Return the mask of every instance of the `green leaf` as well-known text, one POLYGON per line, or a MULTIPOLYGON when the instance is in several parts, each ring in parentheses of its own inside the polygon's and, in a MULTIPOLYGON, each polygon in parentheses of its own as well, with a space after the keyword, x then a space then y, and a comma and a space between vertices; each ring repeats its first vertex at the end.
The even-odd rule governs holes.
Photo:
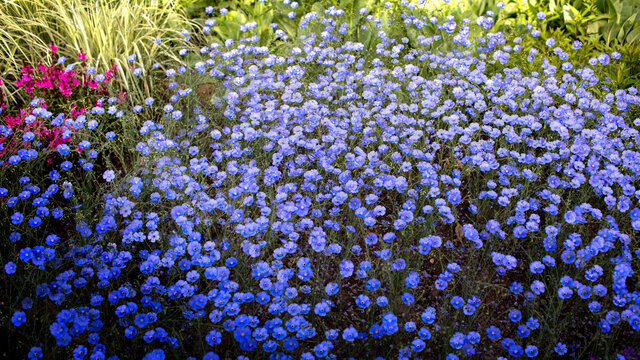
POLYGON ((317 12, 319 14, 323 14, 325 10, 325 7, 319 2, 315 2, 311 7, 310 11, 312 12, 313 11, 317 12))
POLYGON ((587 26, 587 34, 590 35, 602 35, 603 33, 604 27, 608 24, 608 20, 599 20, 591 23, 587 26))
POLYGON ((570 5, 564 5, 563 8, 563 14, 564 22, 567 23, 573 23, 578 19, 580 18, 580 14, 578 10, 572 6, 570 5))
POLYGON ((612 0, 605 0, 607 10, 606 8, 607 13, 608 12, 610 21, 611 20, 616 19, 617 22, 618 20, 618 14, 615 6, 612 0))
POLYGON ((617 33, 617 28, 616 28, 614 23, 609 23, 606 27, 604 38, 607 47, 608 46, 609 46, 612 41, 613 40, 614 40, 617 33))
POLYGON ((274 20, 278 25, 278 27, 284 31, 291 38, 297 38, 297 29, 298 29, 297 25, 293 20, 288 18, 288 16, 281 14, 276 16, 275 16, 274 20))
POLYGON ((627 6, 626 3, 622 6, 622 8, 619 12, 619 22, 622 23, 626 22, 627 19, 634 14, 634 7, 632 6, 627 6))
POLYGON ((609 22, 611 19, 609 14, 601 14, 596 16, 595 16, 592 18, 590 18, 590 21, 598 21, 605 20, 605 22, 609 22))
POLYGON ((368 7, 370 6, 370 1, 366 0, 358 0, 357 3, 357 10, 358 10, 362 8, 367 8, 368 10, 372 10, 368 7))
POLYGON ((617 40, 622 43, 624 40, 627 34, 633 27, 637 14, 634 14, 628 18, 620 28, 620 29, 617 36, 617 40))
POLYGON ((358 36, 358 37, 357 41, 363 44, 365 48, 366 49, 370 48, 370 45, 373 39, 373 32, 371 31, 361 31, 358 36))
POLYGON ((575 0, 572 5, 574 8, 579 9, 583 7, 583 0, 575 0))
POLYGON ((629 32, 625 40, 626 43, 631 44, 638 42, 640 39, 640 26, 639 26, 629 32))

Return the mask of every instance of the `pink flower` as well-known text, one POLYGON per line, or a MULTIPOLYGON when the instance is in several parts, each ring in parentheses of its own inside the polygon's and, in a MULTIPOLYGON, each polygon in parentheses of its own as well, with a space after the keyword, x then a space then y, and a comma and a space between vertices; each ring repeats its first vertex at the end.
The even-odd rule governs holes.
POLYGON ((49 47, 54 53, 57 52, 58 49, 56 45, 52 44, 50 44, 49 47))
POLYGON ((87 58, 87 54, 85 53, 80 52, 78 55, 78 58, 82 60, 86 60, 87 58))

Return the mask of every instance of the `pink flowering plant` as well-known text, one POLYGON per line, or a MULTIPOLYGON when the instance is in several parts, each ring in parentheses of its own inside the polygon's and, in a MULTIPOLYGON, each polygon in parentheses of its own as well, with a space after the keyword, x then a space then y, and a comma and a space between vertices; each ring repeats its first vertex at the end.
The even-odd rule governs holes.
MULTIPOLYGON (((115 77, 116 65, 112 66, 106 73, 93 79, 92 75, 97 71, 92 67, 87 67, 86 60, 88 56, 84 53, 78 53, 79 63, 73 63, 65 65, 67 58, 60 56, 54 65, 39 64, 35 68, 28 64, 22 67, 20 77, 16 82, 16 86, 27 93, 32 98, 36 97, 45 99, 50 106, 55 106, 58 101, 62 107, 70 107, 70 115, 76 117, 87 112, 86 107, 94 106, 95 102, 98 98, 109 94, 108 84, 115 77), (94 104, 89 104, 92 100, 94 104)), ((54 54, 59 50, 53 43, 50 48, 54 54)), ((121 96, 126 95, 122 92, 121 96)))
MULTIPOLYGON (((19 91, 25 92, 31 100, 28 104, 9 109, 0 96, 0 109, 5 108, 3 130, 0 134, 0 160, 6 167, 8 158, 17 154, 19 149, 42 148, 55 150, 61 145, 70 145, 72 139, 81 140, 83 135, 73 136, 74 132, 82 133, 82 129, 76 129, 64 119, 75 119, 86 114, 91 107, 101 105, 110 93, 109 83, 114 77, 115 67, 110 68, 105 74, 94 77, 95 69, 86 65, 86 53, 78 53, 79 64, 65 65, 66 59, 62 56, 53 64, 24 65, 21 70, 20 77, 15 83, 19 91), (37 115, 51 114, 50 121, 37 115)), ((57 45, 51 44, 50 49, 55 54, 58 50, 57 45)), ((127 94, 121 92, 118 102, 122 101, 127 94)), ((47 162, 51 164, 52 158, 48 157, 47 162)), ((81 151, 81 148, 76 146, 75 151, 81 151)))

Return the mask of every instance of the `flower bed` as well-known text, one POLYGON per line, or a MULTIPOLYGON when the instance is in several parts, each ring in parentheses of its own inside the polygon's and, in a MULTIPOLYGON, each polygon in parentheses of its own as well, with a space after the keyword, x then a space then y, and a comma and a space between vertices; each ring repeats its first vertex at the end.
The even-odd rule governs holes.
MULTIPOLYGON (((443 36, 418 36, 419 46, 410 46, 408 39, 391 39, 371 21, 380 42, 372 52, 347 39, 346 12, 334 7, 304 16, 303 24, 322 28, 305 36, 284 55, 256 45, 257 35, 201 47, 201 61, 165 71, 172 94, 167 104, 149 98, 125 115, 114 105, 97 104, 85 117, 102 139, 115 136, 99 133, 108 116, 146 118, 136 135, 125 140, 138 151, 135 173, 104 168, 95 177, 111 185, 98 201, 80 203, 72 188, 87 181, 81 174, 94 172, 81 157, 75 167, 58 146, 56 169, 46 178, 23 179, 3 186, 6 237, 13 241, 3 251, 13 334, 30 348, 29 358, 71 356, 75 358, 271 358, 380 358, 611 357, 640 341, 639 247, 640 119, 632 119, 640 101, 636 88, 610 90, 598 76, 598 67, 613 66, 621 54, 602 54, 586 65, 573 64, 570 56, 580 48, 563 49, 548 41, 549 59, 518 44, 523 40, 492 32, 492 12, 476 21, 403 17, 406 25, 420 29, 427 21, 441 29, 443 36), (76 216, 77 205, 96 207, 93 216, 76 216), (429 51, 439 41, 454 47, 448 54, 429 51), (514 62, 538 66, 539 70, 526 74, 514 62), (471 29, 485 32, 481 39, 468 38, 471 29), (213 83, 205 98, 195 88, 213 83), (49 215, 48 201, 62 204, 49 215)), ((9 161, 2 176, 20 173, 23 165, 48 153, 23 150, 17 161, 9 161)), ((41 109, 35 119, 49 118, 41 109)), ((99 154, 109 159, 109 147, 99 154)), ((210 19, 207 26, 224 26, 210 19)))

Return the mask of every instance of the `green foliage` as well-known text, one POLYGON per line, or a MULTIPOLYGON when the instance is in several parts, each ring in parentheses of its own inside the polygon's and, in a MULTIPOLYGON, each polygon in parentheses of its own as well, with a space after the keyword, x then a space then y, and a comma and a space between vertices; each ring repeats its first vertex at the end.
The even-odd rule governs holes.
POLYGON ((619 44, 636 44, 640 38, 640 0, 545 0, 541 1, 531 0, 524 1, 520 0, 509 0, 507 6, 515 16, 522 15, 525 20, 534 23, 539 23, 543 28, 563 31, 567 35, 575 39, 585 40, 587 38, 602 41, 608 46, 619 44), (541 22, 537 17, 537 13, 543 13, 547 16, 541 22))
MULTIPOLYGON (((622 56, 619 66, 600 70, 603 79, 610 79, 612 88, 623 88, 640 85, 640 0, 624 1, 620 0, 505 0, 505 6, 498 10, 496 1, 490 0, 467 0, 452 2, 441 7, 443 13, 474 19, 490 10, 496 12, 496 28, 505 33, 508 38, 514 38, 528 24, 542 31, 538 38, 528 38, 523 45, 538 49, 551 61, 555 61, 552 50, 545 45, 546 39, 553 38, 556 44, 567 48, 571 47, 571 43, 576 40, 581 41, 584 45, 571 60, 574 66, 587 63, 589 59, 604 53, 620 52, 622 56), (538 19, 538 13, 544 13, 544 19, 538 19)), ((431 3, 429 11, 437 11, 439 6, 438 2, 431 3)), ((529 68, 524 56, 519 64, 524 68, 529 68)), ((553 65, 560 66, 561 61, 553 65)))
MULTIPOLYGON (((547 38, 554 38, 556 43, 570 49, 572 41, 579 40, 585 44, 572 60, 574 66, 587 63, 590 58, 618 50, 622 55, 620 66, 605 69, 601 77, 610 79, 612 88, 623 88, 640 84, 639 43, 635 41, 637 27, 629 27, 637 16, 629 15, 636 1, 626 2, 607 0, 611 6, 607 7, 605 0, 506 0, 501 8, 498 0, 462 0, 458 1, 427 1, 422 5, 416 5, 413 14, 419 18, 430 19, 435 17, 441 25, 447 16, 469 19, 473 23, 479 16, 486 16, 488 11, 494 12, 495 29, 503 32, 508 39, 512 39, 527 31, 526 25, 530 24, 541 31, 541 36, 526 38, 526 46, 536 48, 558 67, 563 64, 544 43, 547 38), (594 25, 605 22, 609 24, 600 30, 618 34, 613 38, 593 34, 594 25), (542 21, 537 17, 540 12, 546 13, 542 21), (618 23, 622 24, 620 29, 614 27, 618 23)), ((210 16, 218 21, 203 44, 258 35, 258 45, 268 46, 277 54, 288 57, 292 48, 300 46, 300 37, 322 32, 324 26, 312 21, 301 27, 306 22, 301 15, 313 11, 322 14, 331 6, 344 10, 349 28, 342 38, 346 41, 361 42, 368 50, 364 59, 368 61, 377 56, 376 45, 380 43, 380 38, 374 34, 382 30, 391 38, 401 39, 406 37, 408 49, 420 47, 418 37, 440 36, 450 40, 434 42, 429 51, 446 53, 453 47, 450 35, 428 20, 421 29, 405 24, 401 16, 404 7, 394 0, 391 7, 386 7, 384 1, 366 0, 345 0, 299 1, 299 6, 295 10, 281 1, 266 1, 252 0, 234 1, 190 0, 185 2, 189 14, 204 14, 206 6, 211 6, 216 10, 210 16), (270 26, 274 23, 288 35, 285 39, 275 37, 275 31, 270 26), (257 22, 254 28, 243 31, 243 24, 257 22), (296 11, 296 16, 292 19, 286 15, 291 11, 296 11), (218 11, 224 7, 229 11, 223 15, 218 11), (359 12, 362 8, 368 9, 364 15, 359 12), (371 16, 374 22, 367 21, 367 16, 371 16), (373 23, 377 23, 375 30, 373 23)), ((481 36, 476 27, 472 27, 468 37, 473 42, 481 36)), ((517 63, 525 69, 530 65, 526 60, 526 53, 517 63)), ((472 46, 469 51, 475 52, 476 48, 472 46)))
MULTIPOLYGON (((443 34, 431 23, 420 34, 416 29, 404 24, 401 17, 402 11, 398 1, 389 1, 393 5, 388 8, 383 1, 369 0, 344 0, 298 1, 298 7, 294 9, 280 1, 264 1, 254 0, 228 1, 196 0, 195 2, 189 1, 188 12, 193 18, 203 13, 206 6, 213 6, 216 11, 211 16, 218 21, 207 41, 223 42, 227 39, 235 39, 257 35, 259 39, 258 44, 262 46, 268 46, 276 52, 298 46, 300 37, 322 32, 323 26, 315 22, 308 22, 300 15, 315 11, 321 16, 331 6, 345 11, 345 20, 349 26, 344 38, 349 41, 360 42, 367 48, 375 51, 375 46, 379 40, 371 29, 362 26, 369 22, 365 19, 370 16, 381 25, 376 28, 383 31, 390 37, 400 38, 407 37, 411 45, 415 45, 417 36, 421 34, 428 36, 443 34), (287 35, 284 39, 276 37, 272 24, 276 25, 276 29, 283 30, 287 35), (244 31, 241 25, 252 22, 257 23, 254 28, 244 31), (222 7, 229 11, 222 16, 219 12, 222 7), (292 19, 287 15, 292 11, 297 14, 292 19), (366 13, 361 13, 360 9, 366 9, 366 13), (388 25, 392 21, 394 26, 388 25)), ((431 4, 416 8, 416 13, 421 15, 436 16, 442 19, 446 14, 441 9, 432 11, 431 4)), ((487 8, 494 5, 494 0, 485 0, 487 8)))
MULTIPOLYGON (((569 60, 575 68, 588 63, 591 58, 597 57, 601 54, 610 54, 615 51, 621 52, 621 58, 615 67, 607 67, 595 66, 594 69, 604 81, 603 85, 611 89, 625 89, 633 86, 638 87, 640 84, 640 48, 639 44, 615 44, 609 47, 603 42, 596 39, 588 38, 582 38, 583 44, 579 51, 574 51, 570 60, 569 60)), ((546 58, 559 68, 563 62, 553 54, 553 49, 557 46, 564 48, 571 48, 573 39, 567 36, 566 33, 559 29, 549 29, 542 31, 540 38, 527 38, 522 43, 524 47, 535 47, 540 51, 540 55, 546 58), (544 44, 545 39, 554 38, 556 46, 549 47, 544 44)), ((536 71, 535 66, 524 61, 525 54, 522 54, 523 60, 518 63, 520 67, 529 71, 536 71)), ((597 89, 593 91, 600 96, 605 96, 606 93, 597 91, 597 89)))
POLYGON ((601 36, 608 46, 613 42, 637 44, 640 39, 640 1, 635 0, 629 1, 618 0, 614 1, 610 0, 598 0, 598 8, 602 9, 604 18, 591 22, 588 26, 587 33, 601 36))
POLYGON ((158 62, 169 67, 180 59, 171 46, 183 42, 184 37, 179 31, 191 28, 192 24, 183 14, 176 2, 172 0, 10 0, 0 4, 0 16, 3 24, 0 28, 0 57, 6 60, 0 65, 0 77, 6 80, 3 91, 8 97, 15 100, 16 93, 15 88, 10 87, 23 63, 37 64, 44 60, 49 61, 48 44, 63 45, 64 50, 61 55, 75 59, 80 52, 88 54, 88 62, 93 65, 100 71, 106 71, 111 65, 117 65, 118 80, 123 89, 139 102, 153 92, 156 81, 152 76, 134 77, 132 67, 127 60, 127 55, 137 54, 137 61, 133 64, 147 72, 153 63, 158 62), (157 38, 163 39, 159 45, 153 41, 157 38))

